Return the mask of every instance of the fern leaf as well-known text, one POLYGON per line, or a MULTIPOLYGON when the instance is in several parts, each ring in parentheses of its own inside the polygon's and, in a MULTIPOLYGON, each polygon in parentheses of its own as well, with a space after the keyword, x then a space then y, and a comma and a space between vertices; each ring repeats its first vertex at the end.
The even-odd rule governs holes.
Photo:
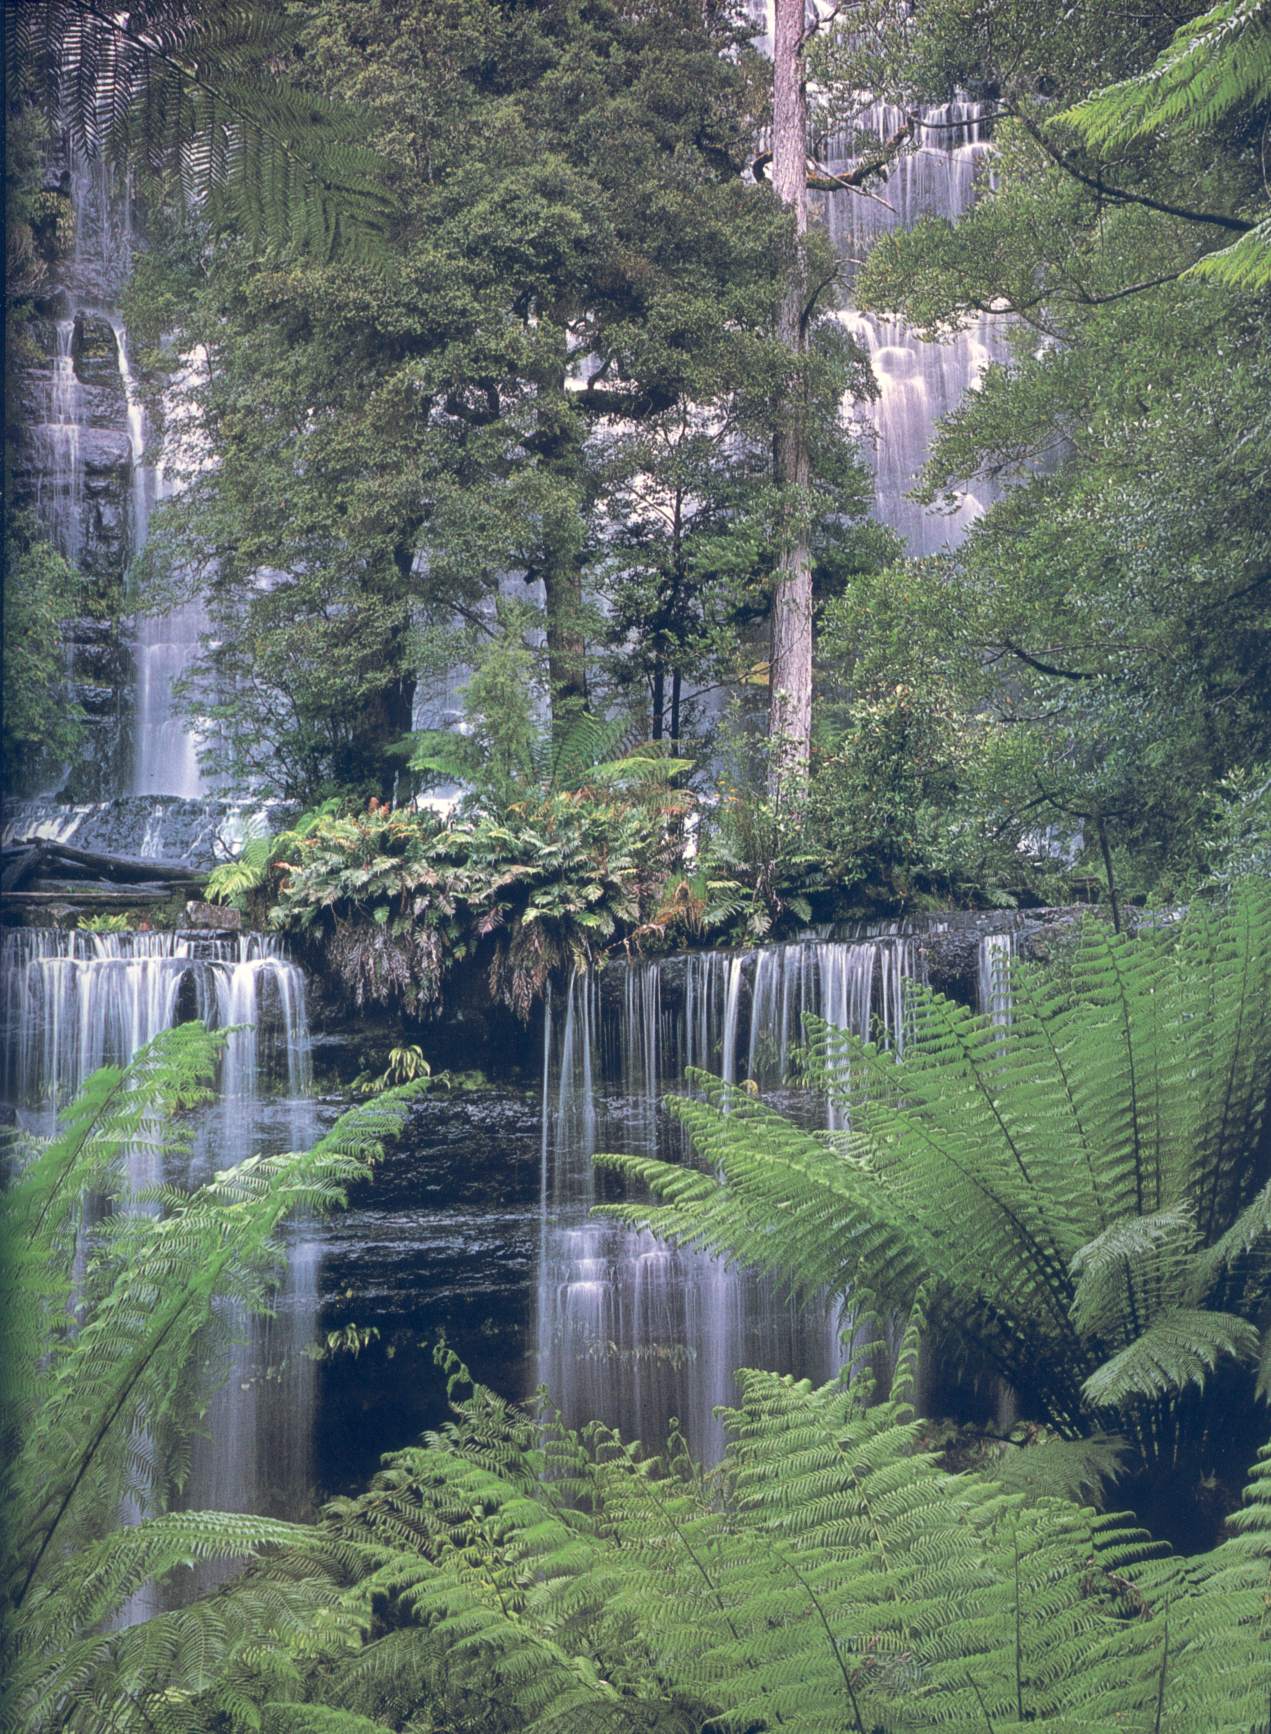
POLYGON ((1178 1393, 1191 1383, 1203 1388, 1207 1376, 1224 1359, 1255 1361, 1260 1343, 1257 1330, 1250 1322, 1230 1314, 1178 1307, 1169 1310, 1151 1324, 1143 1334, 1093 1372, 1083 1386, 1087 1398, 1095 1407, 1115 1407, 1137 1398, 1151 1398, 1167 1393, 1178 1393))

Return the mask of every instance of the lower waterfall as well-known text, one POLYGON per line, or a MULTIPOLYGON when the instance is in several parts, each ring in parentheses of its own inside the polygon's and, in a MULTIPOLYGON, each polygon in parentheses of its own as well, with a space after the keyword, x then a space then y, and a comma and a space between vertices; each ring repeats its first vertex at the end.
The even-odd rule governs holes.
MULTIPOLYGON (((129 1180, 135 1188, 166 1178, 195 1184, 251 1155, 309 1146, 318 1133, 310 1096, 311 1048, 303 975, 272 937, 252 934, 226 938, 175 932, 98 933, 50 928, 5 930, 0 1032, 3 1097, 26 1130, 47 1135, 65 1105, 98 1066, 125 1063, 159 1032, 191 1017, 228 1031, 214 1102, 198 1118, 191 1150, 172 1158, 179 1171, 160 1177, 141 1150, 129 1154, 129 1180)), ((312 1505, 316 1365, 306 1352, 314 1336, 317 1301, 317 1247, 301 1224, 291 1226, 287 1273, 270 1320, 227 1319, 234 1341, 229 1378, 215 1398, 195 1447, 183 1501, 188 1507, 253 1511, 295 1517, 312 1505)))
POLYGON ((913 940, 891 934, 855 942, 808 940, 736 953, 701 953, 632 965, 609 976, 579 971, 548 1006, 544 1035, 540 1253, 536 1303, 537 1376, 569 1425, 597 1418, 656 1449, 675 1419, 696 1455, 717 1459, 724 1439, 714 1409, 735 1399, 734 1369, 749 1364, 825 1379, 840 1366, 843 1319, 836 1304, 802 1310, 773 1282, 738 1270, 707 1254, 670 1249, 650 1237, 589 1216, 599 1196, 592 1157, 598 1150, 651 1155, 683 1154, 683 1138, 662 1105, 663 1094, 683 1088, 686 1068, 706 1069, 730 1082, 748 1083, 804 1124, 830 1129, 837 1123, 833 1106, 798 1083, 795 1058, 808 1012, 863 1035, 880 1033, 895 1048, 903 1042, 904 982, 921 972, 913 940))

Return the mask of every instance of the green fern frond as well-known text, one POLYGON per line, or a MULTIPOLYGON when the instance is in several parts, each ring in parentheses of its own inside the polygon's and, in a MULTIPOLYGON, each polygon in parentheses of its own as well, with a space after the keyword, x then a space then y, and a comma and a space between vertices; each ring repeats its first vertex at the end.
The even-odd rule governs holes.
POLYGON ((193 11, 165 0, 114 13, 87 0, 6 0, 6 34, 12 38, 17 88, 45 104, 54 130, 65 129, 79 156, 138 160, 177 174, 186 198, 254 240, 294 245, 325 258, 341 248, 366 255, 382 245, 392 211, 381 162, 364 144, 365 123, 357 114, 310 93, 298 92, 260 70, 290 27, 285 8, 243 5, 236 0, 207 0, 193 11))
POLYGON ((150 1143, 157 1157, 182 1147, 181 1113, 205 1099, 224 1035, 186 1024, 158 1036, 127 1068, 107 1068, 92 1078, 53 1138, 15 1175, 0 1204, 3 1233, 3 1329, 7 1379, 3 1417, 5 1519, 1 1568, 6 1598, 4 1726, 77 1730, 166 1726, 204 1726, 253 1706, 263 1670, 275 1687, 305 1651, 316 1618, 325 1644, 348 1648, 361 1632, 338 1607, 331 1573, 347 1571, 358 1550, 317 1530, 249 1516, 162 1510, 180 1477, 187 1439, 227 1362, 227 1302, 249 1312, 267 1310, 284 1255, 279 1229, 289 1215, 331 1210, 399 1127, 423 1079, 353 1108, 308 1152, 250 1158, 188 1193, 170 1185, 128 1193, 123 1158, 150 1143), (251 1560, 265 1551, 289 1555, 287 1583, 256 1581, 239 1599, 205 1603, 120 1632, 108 1629, 125 1601, 147 1583, 206 1558, 251 1560), (129 1497, 157 1514, 126 1529, 114 1526, 129 1497), (87 1203, 105 1195, 124 1208, 91 1222, 87 1203), (266 1666, 271 1634, 279 1647, 266 1666))
POLYGON ((1271 285, 1271 216, 1267 216, 1229 246, 1207 254, 1193 266, 1187 275, 1201 276, 1228 287, 1248 293, 1259 293, 1271 285))
POLYGON ((1005 1028, 914 986, 904 1057, 809 1019, 806 1070, 837 1101, 850 1130, 822 1136, 801 1130, 743 1092, 695 1076, 699 1095, 668 1104, 690 1135, 698 1165, 600 1156, 630 1184, 632 1201, 605 1208, 626 1223, 774 1274, 807 1298, 862 1289, 885 1311, 901 1315, 926 1287, 942 1334, 1011 1383, 1029 1415, 1067 1438, 1102 1431, 1109 1409, 1126 1405, 1132 1463, 1172 1461, 1181 1450, 1205 1451, 1204 1406, 1180 1401, 1222 1362, 1241 1370, 1255 1360, 1266 1286, 1264 1125, 1271 1068, 1271 895, 1263 882, 1246 881, 1221 908, 1196 907, 1185 922, 1128 939, 1090 921, 1079 936, 1066 980, 1024 967, 1015 976, 1011 1024, 1005 1028))
POLYGON ((1093 145, 1103 147, 1125 144, 1148 133, 1179 125, 1198 132, 1211 127, 1238 104, 1256 104, 1271 97, 1271 4, 1266 0, 1220 0, 1219 4, 1181 26, 1167 48, 1148 71, 1104 89, 1067 111, 1064 117, 1093 145))
POLYGON ((1083 1389, 1090 1403, 1099 1408, 1122 1407, 1132 1400, 1181 1392, 1191 1383, 1203 1388, 1206 1378, 1224 1359, 1255 1362, 1259 1351, 1259 1332, 1250 1322, 1230 1314, 1177 1307, 1162 1314, 1137 1338, 1087 1377, 1083 1389))

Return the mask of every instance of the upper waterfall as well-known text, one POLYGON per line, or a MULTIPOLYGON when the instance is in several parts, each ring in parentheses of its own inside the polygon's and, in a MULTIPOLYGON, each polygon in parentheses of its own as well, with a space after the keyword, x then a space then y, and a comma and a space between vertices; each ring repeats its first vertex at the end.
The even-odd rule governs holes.
MULTIPOLYGON (((953 513, 923 506, 908 497, 929 451, 937 425, 979 381, 987 365, 1007 359, 1001 319, 984 313, 967 329, 941 342, 921 341, 901 323, 862 314, 850 306, 850 285, 856 270, 878 238, 894 229, 907 229, 926 216, 954 222, 972 205, 992 149, 981 105, 960 101, 922 112, 918 148, 901 153, 877 197, 852 192, 815 194, 843 269, 849 300, 839 317, 869 358, 880 395, 863 409, 871 436, 879 518, 902 536, 910 554, 925 555, 957 541, 994 497, 988 482, 961 496, 953 513)), ((868 108, 860 123, 884 141, 894 136, 908 118, 903 110, 881 103, 868 108)), ((840 142, 831 141, 827 165, 835 173, 851 166, 840 142)))
POLYGON ((59 266, 31 329, 44 358, 25 365, 23 433, 16 466, 18 487, 55 547, 104 593, 113 587, 134 610, 120 633, 95 620, 71 623, 69 678, 76 697, 95 726, 82 763, 66 767, 58 793, 98 800, 130 794, 200 800, 209 792, 199 765, 199 730, 181 714, 177 685, 197 654, 208 619, 197 601, 158 615, 135 610, 135 598, 127 593, 126 573, 146 545, 154 505, 173 490, 169 476, 151 454, 152 430, 120 305, 132 261, 135 238, 131 186, 102 161, 86 164, 70 148, 58 183, 74 214, 74 244, 59 266))

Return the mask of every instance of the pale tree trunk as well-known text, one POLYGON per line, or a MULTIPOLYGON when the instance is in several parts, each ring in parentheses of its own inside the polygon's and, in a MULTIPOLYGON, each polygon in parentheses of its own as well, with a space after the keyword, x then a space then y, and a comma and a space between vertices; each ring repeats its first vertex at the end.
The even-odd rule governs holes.
POLYGON ((810 746, 812 682, 812 575, 802 500, 810 479, 802 363, 806 348, 806 276, 804 242, 807 226, 807 167, 806 104, 802 50, 805 27, 805 0, 775 0, 772 180, 775 192, 794 214, 795 247, 778 313, 778 335, 791 353, 792 381, 780 404, 774 444, 775 476, 778 486, 797 496, 787 505, 772 600, 769 727, 772 752, 769 792, 785 801, 795 794, 807 771, 810 746))
POLYGON ((587 704, 586 647, 583 632, 583 588, 581 564, 584 539, 579 505, 582 464, 581 433, 568 397, 566 366, 563 362, 545 370, 539 381, 539 426, 528 442, 561 492, 544 512, 538 562, 530 567, 526 578, 542 578, 545 598, 545 631, 553 738, 560 740, 587 704))

